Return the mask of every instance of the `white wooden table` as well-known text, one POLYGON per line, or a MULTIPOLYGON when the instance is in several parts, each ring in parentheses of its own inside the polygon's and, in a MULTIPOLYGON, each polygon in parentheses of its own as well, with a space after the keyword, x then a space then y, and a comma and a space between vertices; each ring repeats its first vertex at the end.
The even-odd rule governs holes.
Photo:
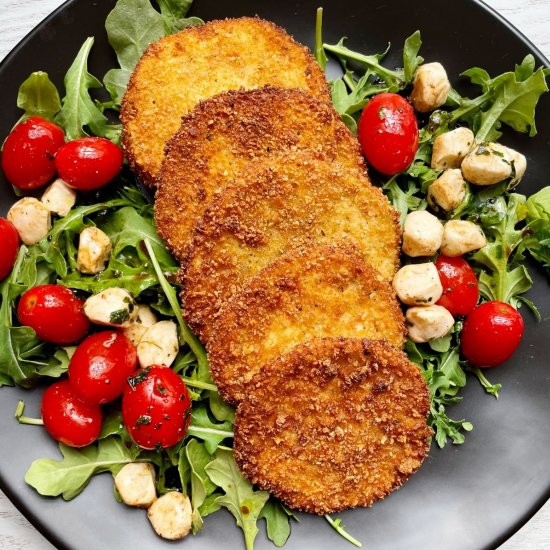
MULTIPOLYGON (((35 26, 48 14, 64 2, 61 0, 0 0, 0 60, 35 26)), ((491 6, 520 30, 550 59, 550 0, 485 0, 491 6)), ((42 536, 17 510, 0 490, 0 550, 52 550, 53 546, 45 540, 42 536)), ((498 550, 550 550, 550 500, 525 526, 508 541, 498 550)))

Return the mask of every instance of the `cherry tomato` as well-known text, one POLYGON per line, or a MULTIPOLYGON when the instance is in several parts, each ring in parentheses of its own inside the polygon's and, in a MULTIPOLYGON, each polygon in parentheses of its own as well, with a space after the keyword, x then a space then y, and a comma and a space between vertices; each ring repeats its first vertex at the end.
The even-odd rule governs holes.
POLYGON ((0 218, 0 280, 2 280, 11 272, 17 256, 19 248, 19 236, 17 230, 11 222, 3 218, 0 218))
POLYGON ((65 139, 63 131, 60 127, 53 123, 36 116, 34 116, 17 125, 8 136, 3 146, 2 159, 2 168, 7 179, 14 186, 24 189, 35 189, 45 184, 53 178, 56 170, 54 159, 55 153, 63 146, 65 139))
POLYGON ((454 316, 465 316, 471 313, 477 304, 479 297, 478 281, 474 272, 468 263, 461 257, 449 257, 440 255, 435 263, 443 289, 443 294, 436 304, 444 307, 454 316))
POLYGON ((393 175, 401 172, 407 168, 413 160, 417 150, 419 136, 417 120, 412 106, 402 97, 393 93, 381 93, 370 100, 362 112, 358 126, 358 138, 367 161, 378 171, 386 175, 393 175))
POLYGON ((126 384, 127 379, 135 370, 137 366, 137 352, 135 347, 127 337, 116 331, 109 330, 93 334, 81 342, 71 359, 68 372, 70 381, 77 396, 86 403, 99 405, 112 401, 121 395, 126 384))
POLYGON ((99 406, 86 404, 79 400, 67 379, 55 383, 46 389, 43 395, 41 407, 41 413, 45 428, 54 439, 69 446, 76 447, 83 447, 90 444, 96 440, 100 434, 102 423, 102 413, 99 406))
POLYGON ((160 366, 153 366, 142 369, 129 379, 123 393, 122 406, 123 421, 131 437, 137 445, 145 449, 164 448, 173 446, 183 439, 189 426, 191 410, 191 402, 185 384, 177 374, 168 367, 160 366))
POLYGON ((523 336, 524 326, 522 317, 518 311, 507 303, 496 301, 484 302, 476 307, 470 315, 466 318, 461 335, 461 351, 465 358, 475 367, 494 367, 504 362, 510 357, 518 346, 523 336))
POLYGON ((34 287, 25 292, 19 302, 17 311, 20 324, 33 328, 38 338, 45 341, 60 344, 69 344, 80 340, 88 331, 90 324, 83 311, 83 301, 79 299, 65 286, 49 284, 34 287))
POLYGON ((120 171, 123 163, 123 155, 121 149, 109 140, 97 137, 85 137, 68 142, 56 153, 55 163, 59 176, 71 187, 81 190, 92 190, 103 186, 110 182, 120 171))

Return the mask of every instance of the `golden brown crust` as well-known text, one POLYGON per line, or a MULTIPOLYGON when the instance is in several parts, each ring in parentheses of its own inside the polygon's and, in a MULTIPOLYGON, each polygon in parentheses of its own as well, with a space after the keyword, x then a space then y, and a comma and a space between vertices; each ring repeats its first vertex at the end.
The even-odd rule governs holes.
POLYGON ((299 247, 293 250, 277 261, 271 264, 254 277, 222 308, 207 347, 209 354, 211 374, 223 398, 235 405, 246 396, 250 381, 266 364, 295 346, 311 338, 340 336, 382 339, 399 348, 404 344, 405 335, 404 318, 390 283, 381 279, 380 275, 365 262, 360 252, 351 242, 299 247))
POLYGON ((406 479, 419 468, 429 450, 428 439, 433 433, 426 423, 429 407, 429 392, 418 366, 410 362, 405 354, 382 342, 357 339, 329 338, 313 340, 299 346, 264 367, 248 386, 246 400, 239 405, 234 426, 234 452, 237 463, 251 482, 275 495, 291 508, 318 514, 331 513, 354 507, 369 506, 403 484, 406 479))
POLYGON ((304 241, 318 243, 335 240, 348 240, 357 244, 365 260, 386 279, 391 280, 398 266, 400 231, 396 212, 379 189, 372 186, 362 170, 348 167, 334 161, 319 160, 315 154, 296 153, 284 155, 255 163, 245 170, 215 196, 204 214, 188 251, 181 278, 184 290, 182 294, 184 314, 192 329, 207 343, 220 308, 249 279, 292 247, 304 241))
POLYGON ((256 90, 225 93, 202 102, 185 117, 178 132, 167 145, 165 158, 159 178, 155 204, 155 218, 159 233, 177 258, 182 260, 187 245, 202 214, 212 199, 214 192, 231 182, 241 171, 263 160, 273 160, 272 166, 276 166, 276 159, 297 151, 309 151, 317 160, 334 161, 363 171, 365 167, 358 142, 345 126, 331 105, 301 90, 266 87, 256 90))
POLYGON ((122 102, 120 117, 124 127, 122 143, 132 168, 147 185, 154 185, 163 160, 165 144, 179 128, 181 118, 201 100, 228 90, 257 88, 266 84, 307 90, 312 95, 330 100, 329 89, 323 72, 306 47, 296 42, 281 28, 270 22, 257 18, 243 18, 212 21, 200 26, 192 26, 149 45, 132 73, 127 90, 122 102))

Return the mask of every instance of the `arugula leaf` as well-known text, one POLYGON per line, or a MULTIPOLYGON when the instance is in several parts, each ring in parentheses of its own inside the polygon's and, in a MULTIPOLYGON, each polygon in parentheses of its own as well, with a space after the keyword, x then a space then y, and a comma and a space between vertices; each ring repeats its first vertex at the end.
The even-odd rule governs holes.
POLYGON ((203 525, 202 515, 200 510, 207 497, 215 491, 217 487, 210 479, 206 473, 205 468, 213 459, 204 444, 199 443, 196 439, 192 438, 185 448, 185 452, 187 460, 190 466, 191 498, 191 502, 193 511, 192 518, 192 523, 193 535, 201 530, 203 525))
POLYGON ((527 225, 523 232, 523 243, 534 259, 541 263, 550 277, 550 187, 545 187, 538 192, 527 199, 526 207, 527 209, 527 225))
POLYGON ((362 547, 362 543, 358 540, 353 537, 345 530, 345 526, 342 523, 342 519, 338 518, 334 520, 330 515, 327 514, 324 516, 327 521, 336 531, 340 535, 349 542, 357 547, 362 547))
POLYGON ((60 443, 59 447, 63 457, 62 461, 43 458, 34 461, 25 475, 25 481, 44 496, 57 496, 62 495, 66 501, 78 496, 87 485, 93 475, 109 470, 114 476, 126 464, 135 461, 139 453, 137 447, 128 447, 117 437, 111 436, 92 445, 79 449, 71 448, 60 443))
POLYGON ((224 490, 225 494, 217 497, 216 502, 227 508, 234 516, 238 525, 243 531, 247 550, 253 550, 254 540, 258 532, 257 521, 262 509, 269 498, 269 493, 265 491, 255 491, 249 481, 242 475, 235 462, 232 452, 219 449, 216 453, 216 458, 204 468, 213 483, 224 490))
POLYGON ((54 378, 58 378, 67 372, 71 357, 76 349, 75 345, 68 347, 61 347, 57 349, 44 365, 37 370, 37 374, 54 378))
POLYGON ((404 189, 399 185, 397 176, 393 176, 382 188, 395 208, 400 213, 400 223, 402 227, 409 212, 426 208, 426 201, 416 196, 420 188, 412 178, 406 178, 404 182, 404 189))
POLYGON ((54 120, 64 128, 67 139, 72 140, 88 135, 88 131, 93 135, 103 137, 117 141, 120 134, 120 125, 111 125, 106 117, 96 105, 90 96, 89 90, 102 87, 101 82, 88 72, 87 66, 89 54, 94 42, 93 36, 85 41, 64 78, 66 94, 62 101, 62 108, 54 120))
POLYGON ((424 60, 422 57, 417 55, 422 44, 420 31, 418 30, 405 40, 403 55, 404 63, 404 77, 406 84, 410 84, 414 77, 416 71, 418 67, 424 60))
POLYGON ((498 300, 507 302, 517 308, 520 302, 518 295, 527 291, 532 285, 532 280, 522 262, 522 230, 517 228, 518 224, 524 220, 527 212, 525 196, 512 193, 507 196, 493 196, 497 188, 477 194, 472 209, 469 215, 470 219, 480 224, 484 230, 488 242, 486 246, 479 250, 471 256, 472 261, 483 267, 478 276, 480 293, 488 300, 498 300))
POLYGON ((185 17, 192 6, 193 0, 156 0, 159 7, 162 15, 166 18, 174 21, 185 17))
POLYGON ((424 60, 417 55, 421 42, 419 30, 406 39, 404 49, 404 70, 390 70, 381 65, 381 61, 389 49, 380 54, 366 55, 351 50, 344 45, 345 37, 340 40, 336 45, 322 44, 322 8, 317 11, 316 28, 315 56, 321 67, 325 70, 327 60, 325 51, 336 56, 342 66, 344 73, 342 77, 329 82, 334 107, 341 116, 343 121, 353 134, 357 135, 357 120, 360 112, 365 106, 371 96, 384 92, 391 91, 396 92, 406 87, 411 81, 418 65, 424 60), (359 74, 358 78, 354 75, 359 74))
POLYGON ((327 63, 327 58, 323 46, 322 31, 323 9, 322 7, 318 7, 316 12, 315 43, 314 56, 321 68, 325 71, 327 63))
POLYGON ((166 297, 179 324, 182 338, 189 346, 195 355, 197 359, 200 368, 204 371, 208 372, 208 361, 206 353, 202 344, 198 338, 193 334, 184 320, 181 311, 176 293, 172 287, 165 278, 158 260, 156 257, 153 245, 149 239, 145 239, 144 244, 149 255, 161 287, 166 297))
POLYGON ((495 141, 501 135, 499 129, 502 122, 522 133, 528 133, 532 137, 537 134, 535 122, 535 109, 541 95, 549 90, 546 81, 546 72, 542 67, 535 71, 535 60, 530 53, 514 71, 507 72, 493 78, 483 69, 476 67, 467 70, 462 75, 470 78, 472 83, 480 86, 483 94, 474 100, 458 98, 456 93, 455 100, 459 102, 459 109, 453 115, 453 120, 465 120, 470 124, 476 135, 476 142, 495 141))
POLYGON ((527 216, 527 222, 531 222, 540 219, 550 222, 550 186, 548 186, 543 188, 528 198, 526 202, 527 216))
POLYGON ((18 122, 26 119, 32 116, 39 116, 49 121, 53 121, 55 116, 61 109, 61 103, 59 93, 56 87, 50 80, 47 73, 40 71, 32 73, 21 85, 18 92, 17 101, 17 106, 24 111, 24 114, 18 122))
POLYGON ((20 249, 10 276, 0 284, 0 295, 1 299, 0 312, 0 372, 3 376, 2 384, 7 385, 12 381, 24 387, 30 387, 36 379, 36 364, 30 359, 35 355, 39 355, 44 345, 36 337, 34 330, 29 327, 21 327, 13 326, 13 311, 16 298, 27 288, 21 279, 22 265, 27 255, 28 250, 23 244, 20 249))
MULTIPOLYGON (((53 267, 60 279, 64 279, 67 275, 69 270, 65 254, 67 245, 75 235, 80 233, 85 226, 85 217, 95 213, 110 209, 127 206, 132 203, 124 198, 120 198, 105 202, 82 206, 72 209, 66 216, 55 221, 54 224, 47 237, 41 241, 38 245, 44 253, 44 257, 47 263, 53 267)), ((76 269, 76 260, 74 255, 68 258, 69 262, 72 260, 72 270, 76 269)))
POLYGON ((211 420, 208 414, 207 407, 203 404, 192 407, 192 418, 188 431, 188 435, 196 437, 203 440, 207 451, 211 454, 215 452, 219 445, 224 439, 233 437, 232 424, 227 421, 217 423, 211 420))
POLYGON ((216 512, 221 509, 221 505, 218 501, 219 493, 216 492, 212 494, 207 496, 204 501, 200 509, 200 512, 203 518, 211 514, 216 512))
MULTIPOLYGON (((463 419, 457 421, 449 418, 446 412, 446 406, 459 402, 462 398, 457 396, 458 390, 466 385, 466 375, 459 362, 459 348, 457 343, 445 341, 428 344, 416 344, 411 341, 407 340, 405 349, 410 360, 419 365, 430 391, 431 399, 428 422, 434 431, 437 444, 442 448, 450 438, 454 444, 460 444, 464 442, 464 437, 462 430, 468 431, 472 429, 472 424, 463 419)), ((459 332, 460 327, 455 325, 454 336, 459 332)))
POLYGON ((231 406, 221 399, 218 392, 210 391, 209 394, 209 406, 212 413, 215 418, 219 421, 228 421, 231 423, 233 423, 235 419, 235 410, 231 406))
POLYGON ((150 43, 158 40, 165 34, 164 19, 151 5, 149 0, 119 0, 114 8, 107 17, 105 25, 109 43, 116 53, 120 69, 112 69, 107 72, 104 78, 105 85, 115 105, 119 106, 126 89, 131 74, 143 52, 150 43))
POLYGON ((105 414, 102 423, 102 429, 98 439, 104 439, 110 436, 117 435, 124 439, 129 438, 129 437, 123 423, 121 411, 117 410, 112 410, 105 414))
POLYGON ((327 44, 323 44, 325 51, 333 54, 341 61, 357 63, 364 71, 376 76, 382 80, 393 91, 397 91, 405 87, 404 70, 391 70, 384 67, 379 63, 384 57, 388 50, 380 54, 366 55, 347 48, 344 44, 346 37, 342 37, 337 44, 333 45, 327 44))
POLYGON ((265 519, 268 538, 278 547, 283 547, 291 534, 290 525, 290 518, 285 509, 279 502, 272 497, 271 496, 262 509, 257 519, 265 519))
POLYGON ((166 34, 171 34, 191 25, 199 25, 204 23, 203 20, 197 17, 186 17, 187 14, 191 7, 193 0, 157 0, 162 15, 164 19, 165 30, 166 34))
POLYGON ((120 67, 109 70, 105 75, 103 80, 112 100, 110 107, 119 108, 128 84, 130 76, 141 56, 150 43, 154 42, 165 36, 181 30, 187 26, 202 24, 202 19, 195 17, 185 18, 192 4, 192 0, 157 0, 160 9, 160 13, 152 6, 149 0, 119 0, 107 17, 105 26, 109 42, 116 54, 120 67))
POLYGON ((488 380, 480 368, 471 368, 467 370, 469 370, 475 374, 483 388, 484 388, 486 392, 493 395, 498 399, 499 396, 498 393, 502 386, 501 384, 493 384, 488 380))
POLYGON ((142 210, 141 215, 133 206, 125 206, 101 218, 101 229, 110 237, 113 247, 107 268, 95 276, 83 275, 75 269, 72 273, 62 279, 63 284, 69 287, 95 293, 111 287, 122 286, 134 296, 138 296, 147 289, 159 284, 154 267, 143 250, 142 244, 146 238, 151 242, 164 273, 169 274, 175 274, 179 270, 178 266, 166 249, 157 234, 151 214, 142 210))

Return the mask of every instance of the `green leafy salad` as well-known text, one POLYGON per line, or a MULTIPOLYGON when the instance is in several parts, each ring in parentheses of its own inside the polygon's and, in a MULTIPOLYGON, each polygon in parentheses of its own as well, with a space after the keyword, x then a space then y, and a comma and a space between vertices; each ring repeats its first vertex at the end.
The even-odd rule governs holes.
MULTIPOLYGON (((175 489, 190 495, 193 534, 202 530, 204 518, 223 507, 230 511, 243 532, 247 550, 253 547, 260 519, 265 519, 268 538, 278 547, 285 545, 297 516, 267 492, 256 490, 238 469, 232 453, 234 410, 222 401, 211 378, 206 351, 187 326, 180 311, 176 278, 179 266, 166 249, 155 228, 152 207, 126 166, 113 185, 79 196, 77 204, 64 216, 56 218, 47 236, 35 244, 21 246, 11 274, 0 285, 0 385, 29 387, 64 376, 76 347, 39 341, 33 328, 19 325, 16 309, 19 298, 28 288, 50 283, 65 285, 84 298, 116 286, 126 289, 139 303, 148 305, 159 318, 177 322, 180 348, 172 368, 186 383, 192 400, 191 422, 185 438, 176 446, 163 450, 143 450, 134 443, 124 427, 118 403, 107 405, 99 441, 81 449, 60 445, 61 459, 42 458, 32 463, 24 479, 42 495, 71 499, 79 495, 94 475, 109 471, 114 477, 127 463, 153 463, 156 468, 156 491, 159 496, 175 489), (85 275, 77 268, 78 236, 85 227, 99 227, 109 238, 113 248, 105 269, 96 275, 85 275)), ((24 112, 22 120, 35 115, 59 124, 69 140, 92 134, 119 143, 121 128, 114 120, 133 69, 148 44, 189 25, 203 24, 197 17, 187 17, 192 0, 157 0, 154 7, 149 0, 119 0, 105 22, 109 42, 116 53, 119 66, 108 71, 102 81, 88 71, 88 59, 93 50, 94 38, 87 38, 66 74, 63 98, 45 72, 33 72, 20 86, 17 104, 24 112), (102 90, 110 95, 108 101, 98 101, 94 92, 102 90)), ((476 98, 464 97, 452 88, 444 105, 431 113, 420 125, 419 146, 413 161, 405 171, 381 181, 382 187, 404 222, 407 213, 428 208, 427 189, 442 173, 431 166, 432 147, 436 137, 459 126, 468 126, 479 143, 498 141, 504 126, 535 137, 535 109, 540 96, 548 91, 546 80, 550 70, 536 67, 533 55, 528 55, 514 70, 494 77, 478 66, 461 74, 480 89, 476 98)), ((528 253, 550 273, 550 186, 528 198, 515 192, 509 180, 477 189, 470 185, 460 206, 440 218, 472 221, 481 227, 488 244, 467 257, 478 277, 481 300, 500 300, 517 308, 523 305, 538 316, 536 306, 523 295, 533 286, 524 261, 528 253)), ((356 134, 360 113, 373 96, 386 92, 408 91, 420 63, 421 32, 417 31, 405 40, 402 69, 389 69, 382 64, 386 53, 364 54, 347 48, 343 37, 337 44, 324 44, 322 38, 322 10, 318 12, 314 55, 324 70, 328 56, 340 62, 344 75, 330 82, 333 104, 349 129, 356 134)), ((460 391, 473 374, 487 392, 497 398, 501 385, 489 381, 482 371, 461 358, 460 337, 463 321, 458 319, 448 335, 423 344, 407 340, 406 353, 421 369, 431 393, 430 422, 437 445, 461 444, 473 425, 466 419, 452 419, 449 407, 461 400, 460 391)), ((325 516, 330 525, 353 544, 361 545, 344 530, 339 519, 325 516)), ((23 423, 41 423, 25 417, 22 402, 15 416, 23 423)))

